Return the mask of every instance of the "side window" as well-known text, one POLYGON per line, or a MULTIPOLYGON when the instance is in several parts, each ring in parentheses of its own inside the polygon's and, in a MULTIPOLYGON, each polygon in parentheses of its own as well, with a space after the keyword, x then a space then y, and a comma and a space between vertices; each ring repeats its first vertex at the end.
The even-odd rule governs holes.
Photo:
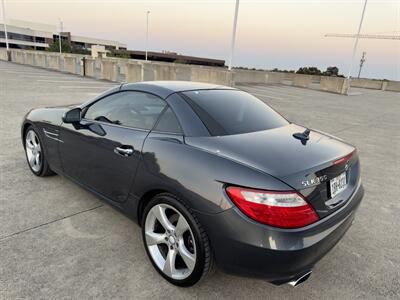
POLYGON ((159 121, 154 129, 156 131, 166 132, 173 133, 182 133, 182 131, 179 123, 173 111, 168 107, 162 115, 159 121))
POLYGON ((101 121, 135 128, 146 129, 148 130, 152 128, 166 104, 162 99, 150 94, 139 92, 127 91, 111 95, 100 100, 89 107, 86 112, 84 117, 87 119, 101 121))

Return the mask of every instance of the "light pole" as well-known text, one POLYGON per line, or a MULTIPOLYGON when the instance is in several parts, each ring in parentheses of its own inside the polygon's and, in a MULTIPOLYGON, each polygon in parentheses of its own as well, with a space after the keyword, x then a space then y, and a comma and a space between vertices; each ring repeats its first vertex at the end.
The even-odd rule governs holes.
MULTIPOLYGON (((351 61, 347 78, 350 82, 351 73, 353 68, 354 61, 358 43, 359 37, 361 30, 365 12, 368 0, 365 0, 362 12, 361 19, 359 25, 357 34, 354 45, 353 50, 352 57, 351 61)), ((349 86, 350 88, 350 83, 349 86)))
POLYGON ((233 57, 234 53, 234 49, 236 33, 237 22, 239 6, 239 0, 236 0, 235 11, 233 25, 232 35, 231 42, 231 46, 229 60, 228 69, 231 70, 232 68, 233 57))
POLYGON ((5 5, 4 0, 2 0, 2 15, 4 24, 4 28, 5 36, 6 46, 7 52, 9 51, 8 34, 7 29, 5 9, 5 5))
POLYGON ((148 42, 149 26, 149 17, 150 11, 147 11, 146 16, 146 37, 145 54, 145 59, 147 62, 148 58, 148 42))
POLYGON ((60 18, 59 21, 59 31, 60 29, 59 34, 59 53, 62 54, 62 45, 61 38, 61 34, 63 30, 63 24, 60 18))

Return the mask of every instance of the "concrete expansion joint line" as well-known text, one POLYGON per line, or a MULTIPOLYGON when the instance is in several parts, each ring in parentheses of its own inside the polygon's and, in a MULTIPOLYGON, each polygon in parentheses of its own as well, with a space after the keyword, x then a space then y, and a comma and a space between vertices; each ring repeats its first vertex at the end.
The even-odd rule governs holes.
POLYGON ((332 133, 335 134, 336 134, 347 130, 353 128, 364 125, 368 123, 370 123, 378 120, 390 114, 391 113, 384 113, 377 117, 373 118, 370 119, 366 122, 362 124, 357 124, 348 126, 342 129, 338 130, 332 133))
POLYGON ((63 217, 44 223, 41 224, 33 227, 29 228, 4 236, 0 237, 0 242, 7 239, 18 235, 29 231, 34 230, 47 225, 61 221, 72 217, 77 215, 95 210, 104 206, 104 204, 102 204, 97 206, 81 211, 77 212, 73 214, 63 217))

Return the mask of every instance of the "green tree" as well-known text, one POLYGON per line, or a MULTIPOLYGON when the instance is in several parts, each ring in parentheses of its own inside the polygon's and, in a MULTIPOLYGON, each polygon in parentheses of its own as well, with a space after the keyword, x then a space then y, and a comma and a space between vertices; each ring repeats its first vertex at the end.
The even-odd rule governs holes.
POLYGON ((270 71, 274 72, 289 73, 295 73, 295 71, 293 70, 288 70, 284 69, 286 70, 281 70, 277 68, 274 68, 274 69, 270 71))
POLYGON ((314 67, 301 67, 303 68, 299 68, 298 71, 296 71, 297 74, 301 74, 314 75, 321 75, 322 73, 318 68, 314 67))
POLYGON ((339 76, 339 69, 335 66, 331 67, 328 67, 326 71, 322 73, 324 74, 322 75, 331 76, 337 76, 335 77, 339 76))
MULTIPOLYGON (((72 51, 71 47, 69 43, 63 40, 61 40, 61 47, 62 53, 71 53, 72 51)), ((49 48, 47 48, 47 51, 54 52, 59 52, 59 41, 57 40, 53 41, 49 46, 49 48)))
POLYGON ((90 55, 91 53, 91 51, 83 48, 72 47, 72 48, 71 52, 75 54, 77 54, 90 55))
POLYGON ((111 50, 108 56, 122 58, 130 59, 131 57, 130 58, 130 53, 128 51, 124 50, 111 50))

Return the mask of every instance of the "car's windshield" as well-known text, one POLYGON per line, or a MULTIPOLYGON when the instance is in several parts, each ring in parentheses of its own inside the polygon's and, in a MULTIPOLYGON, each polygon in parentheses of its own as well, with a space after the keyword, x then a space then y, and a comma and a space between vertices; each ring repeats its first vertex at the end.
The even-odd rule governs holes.
POLYGON ((183 92, 184 97, 189 104, 197 114, 209 131, 211 135, 215 136, 220 135, 229 135, 245 133, 271 129, 284 126, 288 124, 286 120, 262 101, 249 94, 242 91, 234 90, 199 90, 195 91, 183 92))

